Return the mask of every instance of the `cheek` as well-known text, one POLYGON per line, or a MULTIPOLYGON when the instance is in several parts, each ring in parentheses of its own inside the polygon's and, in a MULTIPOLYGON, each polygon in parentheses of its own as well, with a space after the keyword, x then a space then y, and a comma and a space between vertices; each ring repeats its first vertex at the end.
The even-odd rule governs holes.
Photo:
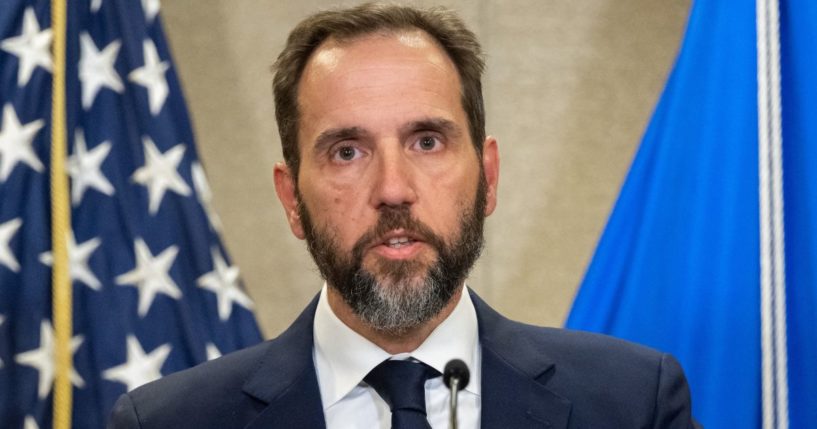
POLYGON ((478 186, 478 176, 473 174, 453 175, 447 174, 429 181, 425 186, 427 203, 418 214, 421 220, 430 226, 435 230, 448 236, 458 230, 462 215, 467 211, 471 209, 474 203, 478 186))
POLYGON ((366 222, 364 210, 365 206, 361 200, 361 195, 344 189, 330 191, 326 189, 316 193, 314 189, 305 192, 303 197, 309 211, 312 216, 315 226, 335 236, 345 247, 357 240, 362 233, 366 222))
POLYGON ((323 180, 318 182, 310 180, 304 180, 299 183, 301 191, 301 195, 302 199, 307 205, 310 210, 315 212, 315 215, 324 218, 338 211, 340 207, 348 205, 354 199, 353 195, 354 189, 347 184, 329 180, 323 180))

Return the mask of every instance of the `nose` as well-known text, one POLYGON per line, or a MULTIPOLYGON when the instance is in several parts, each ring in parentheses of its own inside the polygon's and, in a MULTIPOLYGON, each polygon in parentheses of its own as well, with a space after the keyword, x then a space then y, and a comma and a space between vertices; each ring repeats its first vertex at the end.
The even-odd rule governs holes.
POLYGON ((413 204, 417 199, 417 193, 415 187, 415 180, 413 168, 409 160, 404 157, 400 150, 392 150, 388 151, 380 151, 376 169, 374 188, 372 196, 372 205, 378 209, 384 206, 396 207, 413 204))

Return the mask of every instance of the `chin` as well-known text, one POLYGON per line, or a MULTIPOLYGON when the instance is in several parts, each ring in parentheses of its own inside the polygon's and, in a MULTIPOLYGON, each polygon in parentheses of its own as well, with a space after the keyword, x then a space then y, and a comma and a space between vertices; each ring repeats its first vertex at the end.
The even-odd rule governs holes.
POLYGON ((384 287, 389 287, 408 288, 421 287, 425 284, 429 269, 429 264, 415 260, 393 260, 379 259, 372 268, 363 267, 371 273, 378 283, 384 287))

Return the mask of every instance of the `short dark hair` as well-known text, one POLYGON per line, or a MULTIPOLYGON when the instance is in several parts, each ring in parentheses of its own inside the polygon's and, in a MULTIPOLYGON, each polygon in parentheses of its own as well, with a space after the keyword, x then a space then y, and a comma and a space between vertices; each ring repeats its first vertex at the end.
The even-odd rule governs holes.
POLYGON ((277 121, 285 160, 293 175, 297 179, 300 160, 298 141, 298 87, 303 71, 313 52, 325 41, 331 38, 342 41, 379 32, 418 29, 430 35, 448 55, 457 69, 461 83, 461 100, 468 119, 470 136, 477 152, 481 155, 483 142, 485 138, 485 118, 481 82, 484 64, 481 47, 475 35, 453 11, 439 7, 424 9, 405 6, 371 3, 366 3, 355 7, 318 12, 300 22, 289 35, 286 45, 273 66, 274 75, 273 86, 277 121))

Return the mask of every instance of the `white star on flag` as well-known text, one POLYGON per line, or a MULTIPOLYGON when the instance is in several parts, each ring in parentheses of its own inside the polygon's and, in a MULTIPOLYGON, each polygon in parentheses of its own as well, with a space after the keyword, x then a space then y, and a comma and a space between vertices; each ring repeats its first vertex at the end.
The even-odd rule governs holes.
POLYGON ((139 295, 138 311, 139 317, 144 317, 151 306, 157 293, 161 293, 177 300, 183 295, 181 291, 169 275, 169 270, 174 262, 179 250, 177 246, 173 245, 167 248, 154 258, 147 244, 140 238, 136 238, 135 244, 136 268, 115 278, 117 285, 137 287, 139 295))
POLYGON ((17 232, 23 223, 22 219, 18 217, 0 224, 0 265, 4 265, 12 271, 15 272, 19 272, 20 266, 18 261, 10 247, 10 242, 12 238, 17 232))
MULTIPOLYGON (((88 261, 95 250, 100 246, 101 242, 100 238, 95 238, 88 240, 81 244, 77 245, 73 231, 69 235, 68 249, 69 271, 72 281, 78 281, 83 283, 92 289, 97 291, 101 290, 102 285, 88 265, 88 261)), ((49 251, 40 255, 40 260, 44 265, 52 266, 53 262, 53 254, 49 251)))
POLYGON ((211 252, 213 263, 213 271, 203 275, 197 279, 197 283, 200 287, 215 293, 217 297, 219 318, 223 321, 229 320, 234 302, 248 309, 252 309, 252 300, 238 287, 239 271, 237 267, 228 265, 217 248, 211 248, 211 252))
POLYGON ((119 40, 113 41, 100 51, 91 37, 86 31, 80 35, 80 42, 81 54, 79 64, 79 78, 82 83, 82 106, 87 110, 91 107, 100 89, 106 87, 121 94, 124 89, 123 83, 113 67, 121 45, 119 40))
POLYGON ((206 351, 207 359, 208 361, 216 359, 222 356, 222 354, 219 349, 215 346, 216 345, 210 342, 209 342, 207 343, 206 344, 206 351))
POLYGON ((78 128, 75 134, 74 154, 69 157, 66 164, 67 170, 71 178, 72 190, 72 202, 75 207, 80 203, 86 190, 90 188, 95 189, 104 194, 110 196, 114 195, 114 188, 105 176, 101 171, 101 166, 109 154, 111 149, 111 143, 107 141, 98 145, 92 150, 88 152, 83 131, 78 128))
POLYGON ((24 424, 23 429, 39 429, 35 419, 31 416, 26 416, 24 420, 24 424))
POLYGON ((144 384, 161 378, 161 369, 171 350, 170 344, 164 344, 158 347, 149 353, 146 353, 136 337, 132 335, 127 335, 127 361, 121 365, 107 369, 101 374, 105 379, 122 383, 127 386, 127 391, 130 391, 144 384))
POLYGON ((91 2, 90 9, 92 13, 95 13, 99 11, 101 7, 102 4, 102 0, 92 0, 91 2))
POLYGON ((32 143, 35 136, 45 123, 41 118, 23 125, 22 126, 11 103, 3 106, 2 119, 2 128, 0 128, 0 183, 5 182, 18 162, 23 162, 38 172, 42 172, 44 167, 32 148, 32 143))
MULTIPOLYGON (((54 358, 54 332, 50 322, 46 320, 42 320, 40 330, 40 346, 36 349, 18 354, 15 359, 18 364, 34 367, 39 372, 38 393, 39 399, 43 399, 49 395, 55 377, 54 358)), ((72 338, 70 342, 70 348, 72 357, 84 340, 80 334, 72 338)), ((71 383, 77 387, 84 387, 84 381, 79 375, 73 367, 70 376, 71 383)))
POLYGON ((141 0, 142 7, 145 14, 146 20, 149 24, 153 21, 158 14, 160 9, 160 0, 141 0))
POLYGON ((197 197, 200 203, 204 208, 210 224, 215 231, 221 231, 221 222, 219 217, 215 211, 212 202, 212 193, 210 188, 203 168, 199 162, 192 162, 191 169, 192 180, 197 197))
POLYGON ((143 40, 143 47, 144 65, 134 70, 128 75, 128 79, 135 83, 145 87, 148 92, 149 109, 152 115, 156 116, 160 112, 169 93, 167 82, 165 77, 165 73, 170 67, 168 62, 160 60, 155 44, 149 39, 143 40))
POLYGON ((31 7, 27 7, 24 12, 22 32, 20 36, 5 39, 0 44, 0 48, 18 57, 19 61, 18 76, 18 87, 22 87, 27 84, 35 68, 39 66, 50 72, 52 69, 52 60, 49 51, 52 39, 52 33, 51 29, 45 29, 41 31, 35 12, 31 7))
POLYGON ((149 198, 149 211, 151 215, 156 214, 167 189, 184 196, 189 196, 191 192, 190 188, 176 171, 184 155, 186 149, 183 144, 176 145, 163 154, 158 149, 149 137, 143 137, 145 165, 136 170, 132 177, 134 181, 148 188, 149 198))

